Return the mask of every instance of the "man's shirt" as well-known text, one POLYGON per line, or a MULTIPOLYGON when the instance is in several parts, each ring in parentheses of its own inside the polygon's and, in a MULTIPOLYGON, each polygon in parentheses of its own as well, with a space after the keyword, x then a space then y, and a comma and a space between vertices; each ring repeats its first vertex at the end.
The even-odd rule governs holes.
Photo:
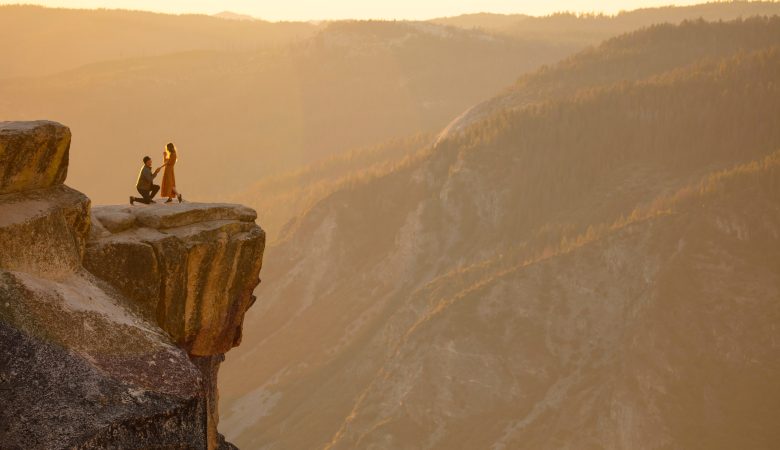
POLYGON ((151 167, 144 165, 141 170, 138 177, 137 184, 137 188, 141 190, 145 190, 149 191, 153 189, 153 181, 156 175, 152 173, 151 167))

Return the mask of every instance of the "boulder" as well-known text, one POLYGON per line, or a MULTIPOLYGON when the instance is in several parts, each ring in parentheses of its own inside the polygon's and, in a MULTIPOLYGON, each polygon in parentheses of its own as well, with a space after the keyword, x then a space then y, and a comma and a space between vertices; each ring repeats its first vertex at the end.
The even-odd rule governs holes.
POLYGON ((89 200, 86 196, 61 184, 51 188, 0 195, 0 268, 38 273, 46 273, 53 274, 72 271, 81 266, 81 261, 90 227, 89 200))
POLYGON ((56 122, 46 121, 35 121, 33 122, 0 122, 0 195, 10 193, 49 187, 63 183, 66 178, 71 137, 70 129, 56 122))

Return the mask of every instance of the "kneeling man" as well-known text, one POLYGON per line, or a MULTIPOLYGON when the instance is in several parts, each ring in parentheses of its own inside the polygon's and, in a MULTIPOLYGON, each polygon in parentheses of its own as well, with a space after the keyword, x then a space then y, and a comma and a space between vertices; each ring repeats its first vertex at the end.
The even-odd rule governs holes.
POLYGON ((135 201, 146 204, 155 203, 152 199, 156 195, 160 188, 160 186, 153 183, 154 179, 156 176, 164 166, 164 165, 152 172, 152 160, 148 155, 143 158, 144 165, 139 174, 136 187, 142 198, 130 196, 130 204, 133 205, 135 201))

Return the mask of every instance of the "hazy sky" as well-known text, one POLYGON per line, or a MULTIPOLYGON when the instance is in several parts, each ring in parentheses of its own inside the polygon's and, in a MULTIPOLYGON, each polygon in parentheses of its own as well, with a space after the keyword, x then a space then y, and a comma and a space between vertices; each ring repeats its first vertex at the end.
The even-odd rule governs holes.
POLYGON ((598 12, 614 13, 623 10, 672 4, 687 5, 699 3, 704 1, 668 0, 505 0, 103 0, 44 0, 34 1, 16 0, 8 1, 0 0, 0 4, 29 3, 55 7, 86 8, 114 8, 144 10, 173 13, 200 13, 211 14, 227 10, 269 20, 306 20, 356 18, 411 19, 424 19, 473 12, 522 13, 541 15, 559 11, 598 12))

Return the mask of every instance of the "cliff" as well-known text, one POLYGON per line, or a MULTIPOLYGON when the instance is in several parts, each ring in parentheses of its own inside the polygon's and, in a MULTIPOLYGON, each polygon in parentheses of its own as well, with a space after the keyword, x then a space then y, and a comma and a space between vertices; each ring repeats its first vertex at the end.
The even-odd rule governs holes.
POLYGON ((256 212, 238 205, 189 203, 166 205, 91 208, 89 198, 63 184, 67 173, 70 131, 59 123, 42 122, 0 122, 0 405, 0 441, 2 448, 207 448, 228 447, 217 433, 217 371, 226 351, 239 344, 244 314, 254 301, 252 293, 258 282, 266 234, 254 223, 256 212))

